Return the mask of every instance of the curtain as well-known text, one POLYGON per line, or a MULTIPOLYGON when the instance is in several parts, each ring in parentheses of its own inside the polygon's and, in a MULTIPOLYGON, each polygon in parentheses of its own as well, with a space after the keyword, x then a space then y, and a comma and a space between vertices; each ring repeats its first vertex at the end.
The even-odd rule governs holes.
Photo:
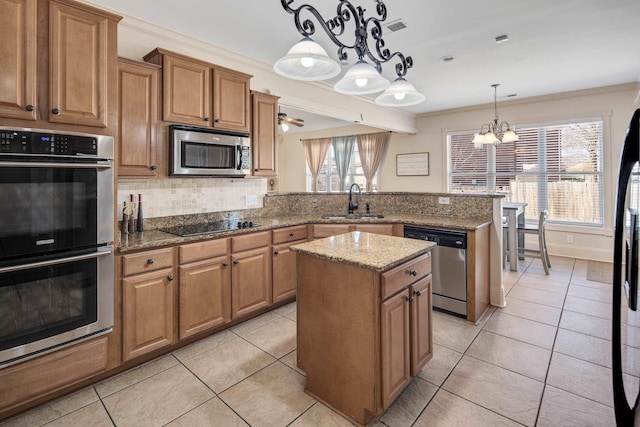
POLYGON ((334 151, 336 166, 339 179, 339 191, 346 191, 345 185, 348 172, 350 165, 356 139, 356 135, 352 135, 348 136, 344 136, 334 137, 331 139, 334 151))
POLYGON ((358 148, 361 162, 366 181, 366 191, 372 191, 372 180, 376 173, 380 165, 385 148, 390 136, 390 132, 382 132, 384 133, 365 134, 357 135, 358 148))
POLYGON ((331 138, 319 138, 315 139, 311 139, 301 140, 304 147, 306 160, 312 175, 312 191, 317 193, 317 178, 321 167, 325 159, 327 151, 331 142, 331 138))

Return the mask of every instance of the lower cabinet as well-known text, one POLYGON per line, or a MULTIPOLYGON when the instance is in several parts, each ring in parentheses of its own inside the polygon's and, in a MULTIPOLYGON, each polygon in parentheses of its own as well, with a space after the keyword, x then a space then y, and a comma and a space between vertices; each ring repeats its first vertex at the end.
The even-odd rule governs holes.
POLYGON ((226 323, 231 320, 230 306, 231 298, 230 269, 227 255, 217 258, 187 264, 179 267, 180 272, 179 311, 179 338, 182 339, 206 330, 226 323))
POLYGON ((175 315, 174 311, 176 290, 175 268, 167 268, 151 272, 123 278, 122 283, 123 315, 123 360, 127 360, 174 343, 174 325, 175 315))
POLYGON ((404 233, 402 224, 377 224, 363 223, 361 224, 313 224, 310 226, 313 239, 317 239, 345 233, 353 231, 359 231, 371 233, 402 237, 404 233))
POLYGON ((305 242, 307 240, 302 240, 273 247, 273 303, 282 301, 295 296, 296 294, 297 279, 296 254, 289 249, 292 245, 305 242))
POLYGON ((429 275, 381 303, 382 392, 383 407, 387 407, 395 400, 408 384, 413 376, 417 375, 432 356, 431 315, 431 290, 432 276, 429 275))
POLYGON ((270 249, 265 247, 232 254, 232 319, 248 314, 256 310, 269 306, 272 300, 271 281, 271 262, 270 249))

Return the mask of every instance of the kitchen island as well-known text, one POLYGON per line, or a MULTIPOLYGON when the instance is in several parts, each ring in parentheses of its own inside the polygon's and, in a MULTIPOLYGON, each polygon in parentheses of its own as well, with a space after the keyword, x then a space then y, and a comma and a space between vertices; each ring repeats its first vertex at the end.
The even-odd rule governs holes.
POLYGON ((358 425, 366 425, 374 421, 394 400, 432 357, 431 292, 431 250, 435 243, 356 231, 292 246, 291 250, 297 253, 297 347, 298 367, 306 373, 306 392, 358 425))

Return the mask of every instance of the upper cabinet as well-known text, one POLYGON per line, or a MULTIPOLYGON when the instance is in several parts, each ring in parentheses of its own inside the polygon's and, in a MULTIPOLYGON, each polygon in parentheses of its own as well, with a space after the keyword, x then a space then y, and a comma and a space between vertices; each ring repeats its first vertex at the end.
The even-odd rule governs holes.
POLYGON ((16 126, 15 122, 1 119, 20 119, 46 122, 42 124, 25 123, 24 126, 59 128, 48 124, 68 124, 94 128, 115 128, 116 102, 117 42, 117 24, 120 17, 81 3, 69 0, 0 0, 0 66, 3 89, 0 93, 0 124, 16 126))
POLYGON ((250 97, 249 84, 251 76, 158 48, 144 56, 144 60, 162 66, 163 120, 165 121, 246 133, 250 133, 250 97))
MULTIPOLYGON (((158 120, 159 66, 120 58, 118 62, 118 134, 117 141, 119 149, 118 164, 118 177, 157 177, 158 171, 157 146, 160 142, 156 135, 156 128, 158 120)), ((160 162, 163 166, 165 161, 160 162)))
POLYGON ((277 127, 278 101, 279 97, 255 91, 251 91, 252 111, 252 126, 251 130, 252 150, 253 176, 277 176, 278 172, 277 167, 278 156, 277 145, 277 127))
POLYGON ((0 90, 0 117, 36 120, 36 43, 37 39, 36 28, 36 0, 0 0, 0 52, 0 69, 2 73, 2 90, 0 90))

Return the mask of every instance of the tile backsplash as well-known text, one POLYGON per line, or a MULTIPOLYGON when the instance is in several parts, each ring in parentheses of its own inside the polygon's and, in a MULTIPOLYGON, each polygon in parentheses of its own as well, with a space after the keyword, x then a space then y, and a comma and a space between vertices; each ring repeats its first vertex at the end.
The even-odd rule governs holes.
POLYGON ((123 201, 129 201, 130 194, 134 194, 136 202, 138 194, 142 194, 143 212, 145 218, 152 218, 170 216, 259 208, 263 208, 263 197, 267 192, 267 180, 259 178, 168 178, 164 179, 122 179, 118 181, 117 204, 118 220, 122 219, 123 201), (257 204, 246 206, 246 196, 257 196, 257 204))

